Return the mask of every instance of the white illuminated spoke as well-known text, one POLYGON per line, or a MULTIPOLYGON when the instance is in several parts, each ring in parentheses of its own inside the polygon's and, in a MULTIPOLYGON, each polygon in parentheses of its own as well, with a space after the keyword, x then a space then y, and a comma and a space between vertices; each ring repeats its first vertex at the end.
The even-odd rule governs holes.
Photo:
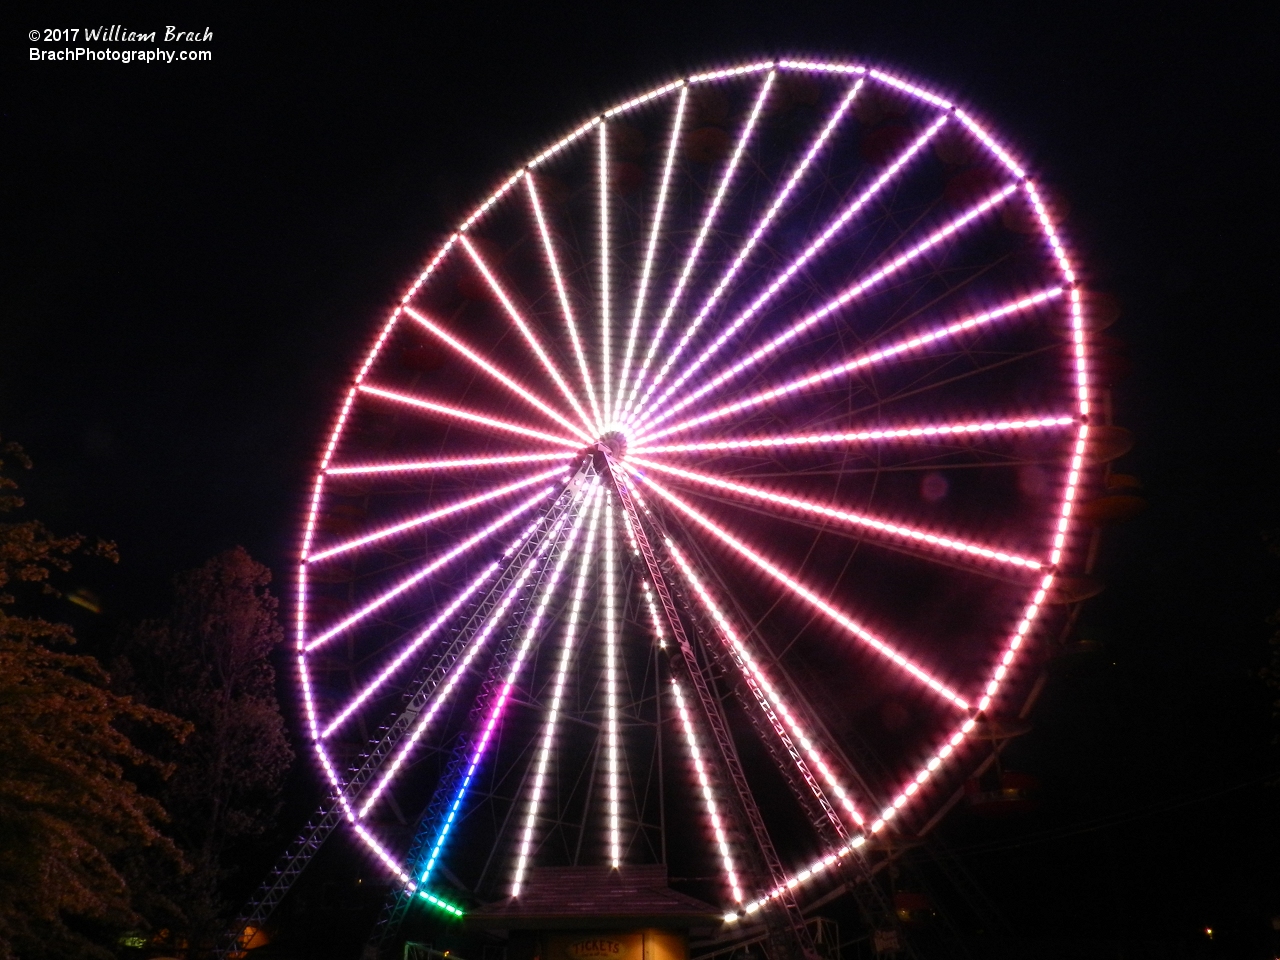
POLYGON ((917 546, 958 554, 973 560, 999 563, 1030 571, 1041 571, 1045 567, 1040 561, 924 529, 891 522, 886 519, 839 509, 747 484, 729 481, 696 471, 680 468, 641 458, 632 458, 631 462, 708 487, 739 495, 744 498, 835 521, 839 524, 917 546))
MULTIPOLYGON (((655 255, 666 210, 671 179, 675 164, 688 97, 688 89, 686 85, 681 91, 676 107, 656 204, 651 225, 638 288, 633 308, 627 343, 619 378, 620 390, 624 389, 629 380, 636 342, 646 304, 655 255)), ((627 405, 620 396, 617 420, 626 421, 627 405)))
POLYGON ((400 403, 411 408, 433 414, 446 419, 455 419, 472 425, 486 427, 496 431, 510 433, 577 450, 583 445, 580 440, 548 433, 463 408, 366 384, 358 388, 361 393, 400 403))
POLYGON ((638 404, 642 407, 655 390, 663 383, 670 370, 715 307, 782 208, 810 168, 814 159, 829 140, 838 125, 844 118, 865 82, 860 77, 840 101, 828 120, 758 222, 709 296, 699 309, 654 376, 638 404))
POLYGON ((672 679, 671 686, 687 747, 694 764, 695 772, 721 860, 727 884, 734 902, 741 905, 744 897, 728 841, 728 836, 720 816, 718 804, 710 786, 710 782, 689 711, 678 683, 672 679))
POLYGON ((615 869, 621 866, 621 832, 620 823, 622 750, 619 731, 618 674, 618 656, 619 626, 617 616, 618 579, 614 515, 614 508, 609 494, 605 510, 604 577, 602 587, 604 594, 605 686, 606 704, 606 759, 608 844, 611 864, 615 869))
POLYGON ((454 664, 445 680, 434 692, 429 703, 416 720, 408 736, 400 743, 387 766, 364 798, 359 815, 366 816, 398 774, 402 766, 415 750, 417 744, 427 732, 440 710, 448 701, 461 680, 467 675, 473 663, 495 631, 503 624, 512 608, 519 600, 524 586, 557 538, 567 518, 565 513, 553 526, 535 552, 528 559, 520 572, 468 644, 463 656, 454 664))
POLYGON ((681 551, 668 539, 666 544, 685 578, 731 648, 732 658, 753 691, 784 724, 785 730, 776 730, 781 735, 785 732, 802 751, 808 764, 815 768, 844 811, 854 823, 862 825, 863 818, 830 762, 819 751, 810 734, 803 726, 756 660, 681 551))
POLYGON ((528 175, 526 179, 531 204, 543 246, 544 253, 561 308, 562 314, 592 411, 597 430, 604 430, 604 420, 597 398, 582 341, 568 295, 558 257, 548 226, 533 175, 528 175))
POLYGON ((968 710, 970 705, 954 691, 849 616, 822 598, 814 591, 726 531, 651 478, 632 470, 637 478, 661 497, 748 561, 788 589, 792 594, 813 606, 864 644, 891 661, 958 708, 968 710))
POLYGON ((753 318, 758 315, 780 290, 784 287, 838 235, 854 222, 857 214, 864 210, 927 144, 939 131, 948 118, 944 115, 937 119, 881 172, 878 177, 835 217, 818 236, 769 283, 744 311, 724 326, 717 336, 691 364, 687 365, 654 402, 639 412, 641 421, 647 421, 684 383, 688 381, 753 318))
POLYGON ((472 457, 465 457, 352 464, 326 467, 324 474, 332 477, 389 475, 406 473, 470 471, 478 467, 504 467, 522 464, 555 461, 566 463, 575 453, 559 452, 528 454, 512 454, 472 457))
POLYGON ((1059 415, 1055 416, 1033 416, 1003 420, 986 420, 928 424, 806 434, 750 437, 680 443, 660 443, 638 442, 630 451, 632 455, 747 451, 818 447, 850 447, 891 442, 926 442, 950 438, 1061 429, 1079 423, 1076 416, 1059 415))
POLYGON ((488 540, 491 535, 534 507, 552 493, 552 488, 548 487, 539 491, 504 514, 470 537, 417 571, 320 634, 305 645, 305 650, 309 653, 415 587, 423 581, 461 556, 488 540))
POLYGON ((450 812, 439 832, 420 879, 424 883, 428 880, 452 828, 457 822, 456 816, 459 811, 478 768, 486 753, 530 651, 535 644, 547 607, 573 551, 583 518, 580 513, 571 523, 567 539, 555 563, 554 569, 543 585, 533 611, 522 628, 520 642, 471 755, 470 761, 456 794, 450 812))
POLYGON ((558 466, 460 501, 318 551, 305 558, 307 563, 317 563, 333 557, 419 528, 432 522, 471 510, 477 507, 546 481, 563 473, 563 467, 558 466))
POLYGON ((776 72, 770 71, 762 84, 750 114, 727 164, 673 289, 630 390, 625 407, 631 408, 654 358, 668 326, 679 304, 708 237, 716 223, 726 194, 738 170, 748 143, 753 135, 763 107, 776 78, 776 72))
POLYGON ((475 365, 571 433, 586 441, 591 441, 591 435, 559 413, 544 401, 522 386, 509 375, 424 314, 410 306, 406 306, 404 311, 424 328, 475 365))
POLYGON ((856 282, 817 310, 798 320, 764 344, 649 420, 650 425, 660 423, 781 349, 818 324, 827 319, 885 279, 897 273, 1001 203, 1018 188, 1016 184, 1010 184, 994 193, 932 233, 922 241, 856 282))
POLYGON ((584 427, 590 429, 592 424, 575 393, 571 389, 531 326, 514 304, 508 293, 498 280, 490 267, 467 236, 463 234, 459 240, 491 290, 498 298, 506 312, 538 359, 542 366, 577 414, 584 427))
POLYGON ((608 123, 601 122, 599 129, 598 150, 598 165, 600 278, 599 311, 601 330, 603 380, 601 393, 603 407, 607 419, 612 419, 611 397, 613 384, 611 331, 612 325, 611 307, 612 297, 610 284, 611 276, 610 251, 609 195, 608 123))
POLYGON ((550 703, 548 707, 537 758, 522 835, 518 846, 511 896, 519 897, 532 853, 537 820, 543 796, 551 753, 555 742, 570 664, 578 635, 589 574, 594 557, 594 550, 600 510, 600 488, 598 482, 593 484, 590 522, 574 586, 569 616, 565 626, 550 703))
POLYGON ((740 413, 848 377, 866 369, 892 361, 901 361, 921 356, 963 334, 983 328, 997 320, 1015 315, 1060 297, 1063 292, 1060 288, 1052 288, 952 322, 946 323, 872 351, 860 353, 852 358, 818 371, 761 391, 667 427, 638 437, 638 443, 642 444, 740 413))

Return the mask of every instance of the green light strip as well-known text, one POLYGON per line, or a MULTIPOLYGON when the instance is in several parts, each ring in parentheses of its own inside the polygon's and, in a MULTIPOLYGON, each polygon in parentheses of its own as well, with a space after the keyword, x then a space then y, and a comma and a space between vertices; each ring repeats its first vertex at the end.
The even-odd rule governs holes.
POLYGON ((464 917, 464 911, 456 906, 447 902, 424 890, 419 890, 418 896, 435 906, 456 917, 464 917))

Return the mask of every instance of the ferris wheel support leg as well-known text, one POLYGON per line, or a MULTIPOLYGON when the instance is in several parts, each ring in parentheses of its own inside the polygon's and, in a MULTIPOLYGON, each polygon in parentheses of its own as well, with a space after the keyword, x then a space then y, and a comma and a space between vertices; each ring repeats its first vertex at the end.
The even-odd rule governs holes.
MULTIPOLYGON (((671 657, 672 668, 683 674, 697 695, 703 717, 716 745, 721 771, 733 786, 732 800, 740 822, 747 825, 755 842, 755 854, 761 860, 774 887, 785 885, 786 876, 744 773, 718 699, 711 689, 691 643, 665 575, 642 524, 619 467, 606 455, 612 484, 627 515, 649 574, 680 652, 680 657, 671 657)), ((817 956, 811 933, 793 895, 788 890, 775 900, 776 908, 765 920, 775 960, 808 960, 817 956)))

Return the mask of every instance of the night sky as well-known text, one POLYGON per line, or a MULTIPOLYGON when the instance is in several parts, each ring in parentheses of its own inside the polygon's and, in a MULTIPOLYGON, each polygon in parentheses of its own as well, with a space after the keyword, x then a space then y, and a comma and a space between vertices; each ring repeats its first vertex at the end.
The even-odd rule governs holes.
POLYGON ((1080 632, 1104 643, 1109 665, 1086 676, 1054 678, 1010 756, 1045 783, 1043 809, 1025 821, 983 825, 953 814, 942 834, 985 907, 956 906, 957 923, 1006 938, 1185 943, 1225 956, 1264 957, 1280 902, 1277 757, 1267 692, 1258 679, 1280 594, 1280 563, 1267 555, 1262 534, 1280 527, 1280 361, 1274 302, 1274 39, 1239 6, 1056 5, 1051 14, 1030 5, 656 3, 417 5, 393 16, 323 5, 270 12, 181 15, 183 29, 213 28, 213 63, 153 65, 28 63, 28 30, 103 22, 161 28, 174 18, 35 4, 8 20, 0 98, 4 296, 0 306, 0 436, 21 442, 38 465, 24 484, 33 513, 53 526, 117 540, 123 559, 117 569, 85 569, 83 583, 104 595, 104 623, 163 612, 169 577, 236 543, 283 575, 296 545, 306 483, 344 380, 388 308, 444 234, 520 160, 579 118, 675 74, 748 57, 804 52, 856 58, 929 80, 992 119, 1070 208, 1064 227, 1094 287, 1116 295, 1125 312, 1114 328, 1133 366, 1116 391, 1115 421, 1134 430, 1139 443, 1117 466, 1142 478, 1149 511, 1107 535, 1099 569, 1109 588, 1087 608, 1080 632), (1211 945, 1195 932, 1208 925, 1222 931, 1211 945))

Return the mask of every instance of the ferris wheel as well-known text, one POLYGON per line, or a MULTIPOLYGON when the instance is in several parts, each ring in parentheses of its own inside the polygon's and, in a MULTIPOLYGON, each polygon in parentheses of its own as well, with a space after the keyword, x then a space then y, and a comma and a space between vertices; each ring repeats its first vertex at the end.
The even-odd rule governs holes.
POLYGON ((522 893, 535 866, 665 864, 733 925, 798 914, 892 837, 919 831, 977 762, 983 724, 1019 705, 1039 665, 1033 648, 1054 627, 1053 583, 1084 563, 1072 507, 1083 490, 1091 408, 1087 302, 1048 197, 987 125, 940 94, 864 64, 781 60, 678 78, 591 118, 528 160, 461 223, 403 295, 356 370, 318 464, 302 537, 294 627, 298 683, 309 736, 342 818, 410 900, 451 917, 522 893))

